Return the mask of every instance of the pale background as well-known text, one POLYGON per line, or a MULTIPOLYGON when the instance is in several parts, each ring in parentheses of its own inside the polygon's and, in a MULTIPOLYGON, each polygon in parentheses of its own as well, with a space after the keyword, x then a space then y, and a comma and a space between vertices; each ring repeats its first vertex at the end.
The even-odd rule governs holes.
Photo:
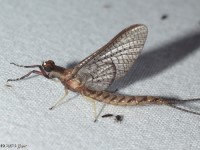
MULTIPOLYGON (((80 61, 102 46, 115 35, 124 28, 132 24, 142 23, 148 26, 149 32, 148 38, 141 56, 125 78, 116 83, 113 88, 119 88, 119 92, 134 95, 148 95, 174 97, 184 99, 200 97, 200 8, 200 0, 194 0, 186 1, 180 0, 153 0, 149 1, 141 0, 104 0, 100 1, 88 0, 73 1, 61 0, 32 0, 28 1, 18 0, 0 0, 0 61, 1 65, 0 92, 1 99, 0 104, 0 144, 24 144, 28 146, 23 149, 36 150, 60 150, 67 149, 74 150, 81 149, 109 150, 113 149, 120 150, 128 149, 141 150, 149 149, 156 150, 174 149, 178 150, 187 149, 195 150, 200 149, 200 116, 187 113, 165 106, 158 106, 154 105, 142 107, 138 106, 134 107, 119 107, 107 105, 101 114, 109 113, 120 114, 124 114, 124 121, 120 124, 108 118, 104 119, 100 118, 95 124, 93 121, 93 113, 92 104, 81 96, 76 96, 76 94, 71 92, 68 96, 71 100, 51 112, 47 109, 64 93, 62 84, 47 79, 40 76, 17 82, 10 83, 13 87, 6 87, 5 83, 8 78, 14 78, 19 77, 31 70, 17 67, 9 64, 12 62, 26 65, 37 64, 41 64, 42 61, 50 59, 54 60, 56 64, 65 67, 76 63, 80 61), (165 20, 160 19, 163 14, 169 15, 165 20)), ((200 102, 197 102, 184 107, 197 111, 200 109, 200 102)), ((103 105, 98 103, 98 110, 103 105)))

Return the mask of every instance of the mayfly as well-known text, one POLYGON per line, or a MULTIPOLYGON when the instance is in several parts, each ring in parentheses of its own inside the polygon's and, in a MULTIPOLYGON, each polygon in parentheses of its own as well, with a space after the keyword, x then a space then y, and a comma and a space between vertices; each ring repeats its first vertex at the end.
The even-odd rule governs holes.
MULTIPOLYGON (((137 25, 132 25, 126 28, 119 33, 111 40, 105 45, 89 56, 84 59, 73 68, 65 68, 55 65, 54 61, 50 60, 43 62, 42 65, 34 65, 28 66, 18 65, 14 63, 10 63, 17 66, 27 68, 39 68, 41 71, 33 70, 27 74, 19 78, 15 79, 9 79, 6 81, 15 81, 23 79, 27 77, 32 73, 44 76, 48 79, 57 78, 61 81, 65 88, 65 96, 67 95, 68 89, 74 92, 80 93, 82 95, 97 101, 102 102, 108 104, 124 106, 140 105, 149 104, 163 104, 181 110, 195 114, 200 115, 200 113, 195 112, 184 109, 177 106, 175 104, 180 102, 184 102, 184 100, 175 100, 171 101, 167 99, 159 97, 149 96, 131 96, 110 92, 106 90, 112 83, 121 77, 125 75, 138 57, 145 43, 147 37, 148 31, 147 26, 140 24, 135 24, 137 25)), ((64 95, 60 100, 55 103, 51 109, 58 105, 64 99, 64 95)))

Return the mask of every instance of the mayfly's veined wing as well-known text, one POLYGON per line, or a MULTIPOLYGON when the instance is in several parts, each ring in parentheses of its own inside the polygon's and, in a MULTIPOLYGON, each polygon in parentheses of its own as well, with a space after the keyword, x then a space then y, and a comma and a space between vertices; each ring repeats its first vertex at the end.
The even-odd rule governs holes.
POLYGON ((97 90, 97 91, 106 89, 113 81, 125 75, 134 62, 137 58, 141 51, 145 43, 148 31, 146 26, 138 24, 139 25, 133 25, 123 30, 118 34, 109 42, 104 46, 82 61, 77 65, 73 71, 77 76, 80 80, 84 82, 86 87, 93 90, 97 90))

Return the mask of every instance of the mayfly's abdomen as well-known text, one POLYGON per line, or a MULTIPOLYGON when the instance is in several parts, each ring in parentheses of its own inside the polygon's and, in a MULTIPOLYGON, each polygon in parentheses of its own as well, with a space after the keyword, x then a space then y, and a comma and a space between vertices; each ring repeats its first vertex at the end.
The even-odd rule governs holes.
POLYGON ((116 94, 111 92, 103 91, 94 91, 87 89, 86 89, 81 93, 84 95, 98 101, 109 104, 115 105, 126 106, 137 105, 152 104, 166 104, 166 101, 164 99, 156 97, 148 96, 128 96, 120 94, 116 94))

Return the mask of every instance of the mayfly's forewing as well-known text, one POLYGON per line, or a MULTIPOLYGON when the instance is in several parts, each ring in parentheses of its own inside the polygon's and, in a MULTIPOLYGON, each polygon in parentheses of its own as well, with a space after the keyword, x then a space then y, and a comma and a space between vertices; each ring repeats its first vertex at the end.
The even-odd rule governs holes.
POLYGON ((97 91, 106 89, 113 81, 125 75, 139 55, 145 43, 148 31, 146 26, 138 24, 139 25, 133 25, 123 30, 118 34, 109 42, 104 46, 88 57, 82 61, 75 67, 74 71, 78 78, 84 83, 86 87, 93 90, 97 90, 97 91))

